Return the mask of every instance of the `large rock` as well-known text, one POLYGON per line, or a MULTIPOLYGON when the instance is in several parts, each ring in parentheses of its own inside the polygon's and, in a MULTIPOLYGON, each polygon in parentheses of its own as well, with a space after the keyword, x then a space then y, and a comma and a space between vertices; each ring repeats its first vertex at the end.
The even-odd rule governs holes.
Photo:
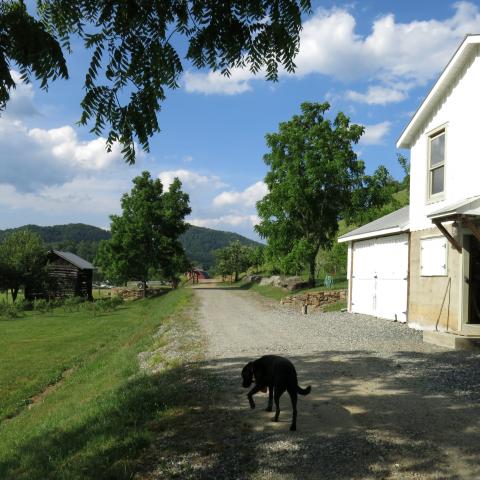
POLYGON ((291 277, 288 277, 284 279, 281 286, 282 286, 290 291, 293 291, 308 287, 308 282, 304 281, 301 277, 295 276, 291 277))
POLYGON ((262 276, 260 275, 249 275, 245 277, 245 281, 248 283, 260 283, 262 279, 262 276))
POLYGON ((270 277, 261 279, 260 284, 262 286, 282 286, 282 280, 280 276, 276 275, 270 277))

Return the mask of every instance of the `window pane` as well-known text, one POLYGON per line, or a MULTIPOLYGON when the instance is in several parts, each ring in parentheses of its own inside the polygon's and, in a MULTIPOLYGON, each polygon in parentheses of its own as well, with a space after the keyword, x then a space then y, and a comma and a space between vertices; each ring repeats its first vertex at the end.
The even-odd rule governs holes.
POLYGON ((443 133, 431 139, 431 167, 438 164, 444 162, 445 148, 445 134, 443 133))
POLYGON ((431 194, 433 195, 444 191, 444 167, 442 166, 432 170, 431 175, 431 194))

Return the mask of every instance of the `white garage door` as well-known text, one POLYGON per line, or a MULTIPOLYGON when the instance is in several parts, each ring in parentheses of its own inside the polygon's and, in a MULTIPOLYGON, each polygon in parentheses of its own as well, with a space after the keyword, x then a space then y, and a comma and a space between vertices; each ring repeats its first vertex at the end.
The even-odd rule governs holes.
POLYGON ((402 234, 386 237, 354 242, 353 247, 352 286, 352 303, 351 310, 356 313, 362 313, 388 319, 406 322, 408 273, 408 234, 402 234))

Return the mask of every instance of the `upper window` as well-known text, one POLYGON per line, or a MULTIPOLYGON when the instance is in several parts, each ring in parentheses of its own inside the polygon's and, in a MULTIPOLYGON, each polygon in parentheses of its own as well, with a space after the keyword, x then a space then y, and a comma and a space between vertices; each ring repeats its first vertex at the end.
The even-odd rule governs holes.
POLYGON ((429 151, 429 197, 431 198, 444 192, 445 153, 445 130, 442 130, 429 137, 429 142, 430 146, 429 151))

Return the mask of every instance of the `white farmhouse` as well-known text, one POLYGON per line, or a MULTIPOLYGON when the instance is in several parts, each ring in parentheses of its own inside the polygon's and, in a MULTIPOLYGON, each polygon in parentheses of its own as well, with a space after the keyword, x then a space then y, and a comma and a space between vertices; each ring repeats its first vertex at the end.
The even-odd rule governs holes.
POLYGON ((480 77, 480 35, 468 35, 463 42, 403 132, 397 143, 397 148, 411 148, 410 205, 339 237, 339 242, 348 242, 349 310, 408 323, 412 327, 424 330, 424 340, 454 347, 463 346, 480 335, 480 77))

